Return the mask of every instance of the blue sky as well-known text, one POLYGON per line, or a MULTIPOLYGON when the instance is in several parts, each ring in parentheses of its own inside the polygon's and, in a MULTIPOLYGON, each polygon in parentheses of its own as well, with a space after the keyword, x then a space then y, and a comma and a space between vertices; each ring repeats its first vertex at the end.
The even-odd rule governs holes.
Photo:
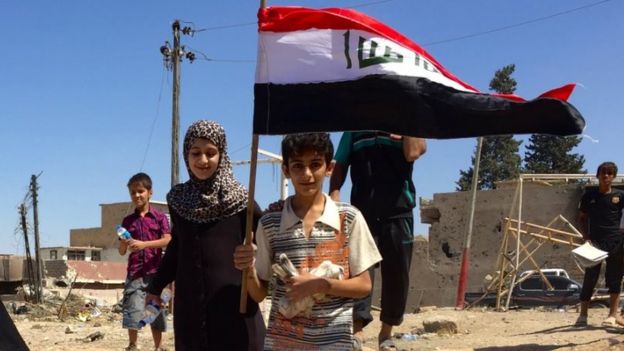
MULTIPOLYGON (((2 167, 0 174, 0 253, 23 254, 24 247, 18 233, 18 207, 27 191, 31 174, 40 174, 39 220, 42 246, 68 245, 70 229, 100 226, 100 204, 127 201, 126 179, 140 170, 151 174, 155 184, 154 200, 164 200, 170 184, 171 72, 164 71, 159 48, 165 40, 171 41, 171 22, 175 19, 193 23, 195 29, 209 29, 181 39, 183 44, 213 59, 182 63, 181 112, 181 135, 194 120, 208 118, 221 122, 227 130, 231 159, 249 159, 256 47, 256 13, 259 1, 137 1, 8 1, 0 2, 0 32, 4 33, 0 95, 0 160, 2 167)), ((270 5, 296 5, 312 7, 355 7, 402 32, 420 45, 461 79, 485 92, 496 69, 511 63, 516 65, 517 94, 530 99, 552 88, 571 82, 581 83, 570 99, 587 120, 586 133, 598 142, 585 137, 576 151, 586 156, 586 168, 592 172, 601 161, 612 160, 624 167, 621 144, 624 110, 622 90, 624 49, 624 1, 613 0, 485 1, 400 0, 388 1, 268 1, 270 5)), ((431 198, 434 193, 454 191, 460 169, 469 168, 476 139, 452 140, 430 140, 427 154, 415 164, 414 179, 419 196, 431 198)), ((279 196, 279 168, 259 164, 257 182, 257 200, 263 207, 279 196)), ((279 137, 261 136, 260 147, 278 153, 279 137)), ((249 167, 241 166, 234 170, 241 182, 248 184, 249 167)), ((428 226, 417 223, 416 233, 425 234, 428 226)), ((180 179, 189 179, 183 166, 180 179)), ((339 133, 332 134, 337 143, 339 133)))

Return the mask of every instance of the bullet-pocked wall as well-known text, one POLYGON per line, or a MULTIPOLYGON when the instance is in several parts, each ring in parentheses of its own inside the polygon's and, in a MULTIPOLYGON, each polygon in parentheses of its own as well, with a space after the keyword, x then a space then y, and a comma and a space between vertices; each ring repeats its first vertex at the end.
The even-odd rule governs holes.
MULTIPOLYGON (((423 239, 415 241, 410 277, 411 281, 407 309, 409 313, 419 306, 431 305, 444 306, 455 306, 457 287, 462 252, 467 231, 471 192, 435 193, 432 200, 421 200, 420 210, 421 222, 430 224, 428 242, 423 239)), ((503 237, 502 222, 505 217, 517 219, 516 183, 508 183, 495 190, 481 191, 477 193, 466 291, 480 291, 484 286, 484 277, 495 272, 495 266, 503 237)), ((576 226, 578 203, 584 190, 584 184, 563 184, 559 185, 525 181, 523 187, 522 221, 545 226, 558 215, 562 215, 576 226)), ((544 244, 533 256, 543 268, 550 267, 565 268, 577 280, 582 280, 582 274, 575 265, 570 253, 571 247, 566 245, 544 244)), ((382 276, 378 272, 373 295, 373 304, 380 307, 380 289, 382 276)), ((532 266, 525 265, 526 269, 532 269, 532 266)), ((562 226, 557 227, 570 232, 562 226)))

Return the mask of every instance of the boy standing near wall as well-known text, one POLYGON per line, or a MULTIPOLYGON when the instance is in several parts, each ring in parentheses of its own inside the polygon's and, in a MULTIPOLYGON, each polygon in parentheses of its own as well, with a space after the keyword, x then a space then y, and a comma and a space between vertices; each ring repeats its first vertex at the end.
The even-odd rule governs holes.
MULTIPOLYGON (((139 322, 142 319, 145 305, 146 289, 161 262, 162 254, 162 248, 166 247, 171 238, 168 219, 162 212, 150 207, 149 202, 153 193, 151 177, 144 173, 138 173, 131 177, 127 184, 132 202, 135 206, 134 212, 123 219, 122 226, 131 233, 132 239, 120 239, 120 244, 118 250, 120 255, 125 255, 128 249, 130 250, 127 269, 127 276, 124 289, 123 306, 123 318, 122 325, 124 329, 128 329, 129 344, 126 350, 131 351, 138 350, 137 345, 139 322)), ((166 325, 162 312, 155 321, 150 325, 156 351, 161 350, 162 332, 166 330, 166 325)))
MULTIPOLYGON (((603 321, 602 326, 613 327, 624 327, 624 319, 617 314, 618 310, 624 264, 623 235, 619 228, 624 206, 624 192, 618 189, 612 188, 612 183, 617 174, 618 167, 612 162, 605 162, 598 166, 596 175, 599 182, 598 188, 587 189, 580 200, 578 222, 583 238, 602 250, 608 252, 608 256, 606 260, 605 283, 609 290, 610 300, 610 309, 608 317, 603 321)), ((586 268, 580 297, 581 305, 581 311, 575 325, 582 327, 587 326, 588 307, 600 274, 602 263, 592 267, 586 268)))

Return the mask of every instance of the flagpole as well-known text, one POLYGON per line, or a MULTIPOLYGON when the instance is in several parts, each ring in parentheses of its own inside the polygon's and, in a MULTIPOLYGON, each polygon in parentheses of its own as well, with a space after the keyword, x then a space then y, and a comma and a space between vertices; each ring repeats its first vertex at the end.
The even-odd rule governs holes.
MULTIPOLYGON (((244 244, 251 244, 253 240, 252 225, 253 227, 253 217, 255 206, 255 201, 254 201, 256 177, 257 161, 259 141, 259 134, 252 134, 249 183, 248 194, 248 203, 246 221, 245 237, 244 244)), ((247 312, 247 300, 248 296, 247 289, 248 269, 244 269, 242 273, 241 289, 240 296, 240 303, 239 312, 243 314, 247 312)), ((260 7, 261 9, 266 7, 266 0, 260 0, 260 7)))
POLYGON ((462 255, 456 300, 456 309, 463 309, 465 300, 464 296, 466 288, 468 273, 468 264, 470 253, 472 232, 473 234, 475 206, 478 183, 480 159, 483 141, 483 137, 477 137, 477 146, 475 158, 471 188, 471 202, 468 227, 466 238, 462 255))

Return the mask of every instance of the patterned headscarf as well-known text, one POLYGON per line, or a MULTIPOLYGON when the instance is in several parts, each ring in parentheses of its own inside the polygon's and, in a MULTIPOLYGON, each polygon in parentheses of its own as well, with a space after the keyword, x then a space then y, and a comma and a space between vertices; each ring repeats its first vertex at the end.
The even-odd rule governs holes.
POLYGON ((247 205, 248 195, 247 191, 234 177, 231 163, 226 150, 227 149, 225 131, 221 125, 213 121, 201 120, 192 124, 188 129, 184 140, 183 151, 184 159, 190 178, 186 183, 175 185, 167 195, 167 202, 177 214, 190 221, 200 223, 215 222, 233 215, 245 209, 247 205), (190 168, 188 159, 191 146, 199 138, 207 139, 217 147, 220 155, 219 163, 215 172, 209 179, 201 180, 194 176, 190 168))

